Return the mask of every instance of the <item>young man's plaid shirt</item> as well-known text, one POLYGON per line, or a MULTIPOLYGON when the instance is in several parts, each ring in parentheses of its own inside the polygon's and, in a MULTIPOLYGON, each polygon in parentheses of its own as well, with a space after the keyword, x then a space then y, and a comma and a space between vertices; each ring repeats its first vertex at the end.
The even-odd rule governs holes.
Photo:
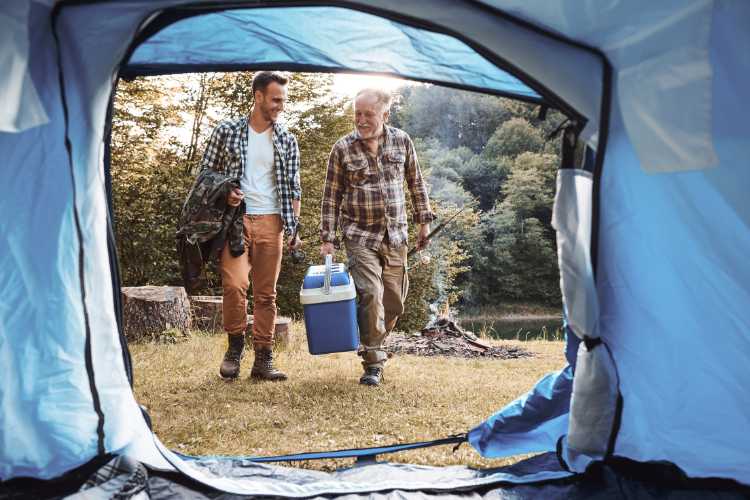
POLYGON ((339 140, 334 146, 330 154, 322 206, 321 238, 323 242, 340 243, 336 233, 339 222, 343 236, 358 244, 371 249, 379 249, 387 228, 392 249, 408 241, 404 185, 406 179, 413 207, 413 222, 421 224, 431 222, 438 217, 430 211, 428 197, 418 164, 413 144, 407 134, 401 130, 384 125, 384 133, 379 139, 378 156, 372 151, 356 130, 339 140))
MULTIPOLYGON (((300 175, 300 159, 298 146, 294 136, 278 124, 274 123, 272 138, 274 146, 274 160, 277 188, 285 232, 289 235, 293 234, 296 227, 294 217, 292 200, 301 200, 300 175)), ((201 161, 201 171, 208 168, 213 168, 224 174, 239 178, 243 177, 248 150, 247 137, 248 117, 243 117, 236 119, 224 121, 218 124, 212 133, 201 161)))

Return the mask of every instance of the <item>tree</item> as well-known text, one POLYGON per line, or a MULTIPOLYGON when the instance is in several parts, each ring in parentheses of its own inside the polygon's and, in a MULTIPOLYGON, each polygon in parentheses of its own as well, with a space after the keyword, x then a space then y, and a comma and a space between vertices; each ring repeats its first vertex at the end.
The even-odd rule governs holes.
POLYGON ((456 276, 455 284, 462 293, 461 304, 491 306, 500 301, 536 301, 559 304, 559 277, 557 272, 555 234, 551 226, 551 209, 555 191, 555 178, 559 162, 560 138, 552 134, 565 118, 559 111, 547 110, 545 120, 540 120, 540 107, 533 104, 426 85, 404 86, 395 100, 395 122, 414 138, 421 165, 428 167, 432 200, 459 203, 472 197, 480 196, 481 223, 465 235, 463 246, 469 253, 462 265, 471 270, 456 276))
POLYGON ((401 88, 391 112, 391 123, 407 132, 413 138, 435 138, 451 150, 461 146, 467 147, 475 153, 480 153, 491 135, 500 124, 509 117, 503 99, 493 96, 430 85, 410 85, 401 88))
POLYGON ((503 199, 483 215, 478 234, 467 241, 471 256, 468 263, 472 270, 461 281, 467 299, 486 306, 501 301, 529 300, 558 305, 560 300, 559 277, 553 232, 550 224, 552 206, 554 198, 554 178, 558 165, 557 156, 525 152, 509 162, 508 180, 502 186, 503 199))
POLYGON ((488 162, 495 163, 502 157, 513 159, 520 154, 525 152, 542 153, 546 147, 540 130, 532 126, 529 122, 522 118, 514 117, 501 125, 493 134, 486 146, 483 152, 483 156, 488 162))
POLYGON ((174 237, 176 222, 189 185, 181 170, 180 145, 176 138, 168 134, 170 127, 183 124, 179 108, 170 97, 169 90, 175 83, 169 79, 139 78, 132 82, 120 82, 113 119, 111 171, 115 237, 122 270, 123 285, 128 286, 140 286, 148 284, 176 284, 180 281, 174 248, 174 237))

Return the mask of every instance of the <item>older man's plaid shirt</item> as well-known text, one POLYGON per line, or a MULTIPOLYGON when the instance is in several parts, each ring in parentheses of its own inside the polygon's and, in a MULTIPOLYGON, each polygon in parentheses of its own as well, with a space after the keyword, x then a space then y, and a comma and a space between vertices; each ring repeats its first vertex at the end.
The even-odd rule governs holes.
MULTIPOLYGON (((274 146, 274 159, 277 188, 285 232, 291 236, 296 226, 294 218, 292 200, 301 200, 300 175, 300 159, 298 146, 294 136, 278 124, 274 124, 272 139, 274 146)), ((243 177, 248 150, 247 137, 248 117, 242 117, 237 119, 224 121, 218 124, 212 133, 201 161, 201 171, 208 168, 213 168, 224 174, 239 178, 243 177)))
POLYGON ((321 240, 325 242, 341 243, 335 233, 340 223, 342 235, 354 242, 371 249, 378 249, 387 229, 392 249, 408 241, 404 184, 406 179, 413 207, 413 221, 422 224, 433 221, 438 217, 430 211, 428 197, 418 164, 414 147, 408 135, 399 129, 384 126, 385 130, 379 141, 378 154, 373 153, 365 141, 355 131, 339 140, 334 146, 330 154, 322 206, 321 240))

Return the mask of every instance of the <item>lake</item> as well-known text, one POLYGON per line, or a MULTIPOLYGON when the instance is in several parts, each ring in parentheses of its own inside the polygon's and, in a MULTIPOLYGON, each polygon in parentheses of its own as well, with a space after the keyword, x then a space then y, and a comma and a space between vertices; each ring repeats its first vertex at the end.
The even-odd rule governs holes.
POLYGON ((513 340, 517 338, 522 341, 535 339, 564 340, 565 336, 562 317, 518 319, 507 319, 491 318, 459 318, 457 322, 464 330, 473 332, 478 335, 483 331, 491 338, 505 340, 513 340))

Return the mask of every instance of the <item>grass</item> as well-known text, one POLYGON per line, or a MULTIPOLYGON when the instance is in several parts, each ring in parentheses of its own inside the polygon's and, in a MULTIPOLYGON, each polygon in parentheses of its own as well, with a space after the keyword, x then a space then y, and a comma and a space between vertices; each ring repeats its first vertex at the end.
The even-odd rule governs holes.
MULTIPOLYGON (((293 323, 290 343, 276 349, 277 367, 289 375, 289 381, 278 383, 263 382, 248 378, 253 357, 250 350, 243 361, 241 374, 236 380, 223 380, 217 372, 227 344, 226 335, 192 331, 186 340, 171 342, 165 338, 131 343, 135 383, 134 390, 139 402, 147 407, 156 433, 167 447, 184 454, 203 456, 272 456, 304 452, 355 448, 432 440, 467 431, 528 390, 544 375, 565 366, 563 342, 535 341, 526 342, 508 341, 538 353, 535 358, 503 361, 438 359, 398 356, 388 361, 384 383, 377 388, 360 386, 358 380, 362 372, 358 357, 353 352, 314 356, 308 354, 303 323, 293 323)), ((465 465, 478 468, 495 467, 513 463, 526 456, 485 460, 467 443, 454 454, 450 445, 378 456, 378 460, 427 465, 465 465)), ((291 464, 328 471, 354 464, 354 458, 291 464)))

